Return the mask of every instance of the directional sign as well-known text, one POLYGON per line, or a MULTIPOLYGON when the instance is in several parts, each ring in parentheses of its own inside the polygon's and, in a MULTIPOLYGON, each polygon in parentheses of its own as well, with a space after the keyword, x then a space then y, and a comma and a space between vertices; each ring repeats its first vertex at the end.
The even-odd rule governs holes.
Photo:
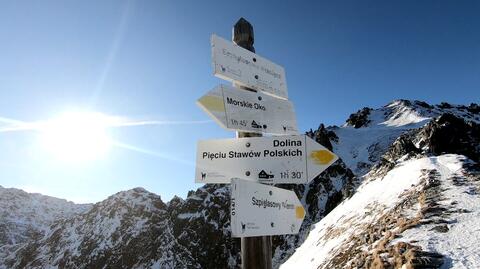
POLYGON ((293 104, 289 101, 264 94, 260 92, 253 92, 245 90, 241 90, 225 85, 220 85, 215 88, 199 99, 196 103, 223 127, 229 129, 234 130, 263 133, 280 134, 298 134, 297 126, 293 104))
POLYGON ((233 179, 231 187, 232 188, 231 203, 231 224, 233 237, 244 237, 270 235, 293 234, 297 234, 305 216, 305 211, 297 197, 295 192, 250 181, 238 179, 233 179))
POLYGON ((339 158, 335 154, 305 135, 295 136, 287 135, 281 136, 210 140, 199 141, 197 145, 196 168, 195 182, 200 183, 230 183, 232 178, 239 178, 266 183, 293 183, 297 184, 306 183, 312 180, 339 158))
POLYGON ((212 50, 212 59, 214 67, 214 75, 226 80, 238 83, 244 86, 258 90, 262 90, 271 94, 284 98, 288 98, 284 68, 266 59, 213 34, 211 38, 212 50))

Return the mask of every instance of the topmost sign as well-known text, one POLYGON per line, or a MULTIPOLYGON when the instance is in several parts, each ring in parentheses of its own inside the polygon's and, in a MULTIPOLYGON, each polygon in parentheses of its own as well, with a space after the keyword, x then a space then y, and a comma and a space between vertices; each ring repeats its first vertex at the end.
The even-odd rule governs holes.
POLYGON ((214 72, 215 76, 231 81, 256 90, 260 90, 279 97, 288 98, 287 88, 284 68, 260 56, 215 35, 212 35, 211 39, 212 51, 212 59, 214 66, 214 72))

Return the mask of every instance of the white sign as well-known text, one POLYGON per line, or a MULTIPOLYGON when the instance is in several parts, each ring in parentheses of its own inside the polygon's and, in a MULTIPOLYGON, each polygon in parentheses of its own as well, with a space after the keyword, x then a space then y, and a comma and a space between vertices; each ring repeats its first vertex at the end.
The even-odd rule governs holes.
POLYGON ((297 126, 293 104, 289 101, 264 94, 260 92, 255 92, 237 89, 230 86, 220 85, 209 92, 198 100, 197 104, 223 127, 228 129, 251 132, 277 134, 298 134, 297 126))
POLYGON ((231 219, 232 237, 243 237, 288 234, 297 234, 305 216, 305 211, 297 197, 295 192, 279 188, 239 179, 233 179, 231 187, 232 188, 231 203, 231 219))
POLYGON ((213 34, 211 38, 212 52, 212 60, 214 67, 214 75, 226 80, 238 83, 244 86, 257 90, 262 90, 269 93, 286 99, 288 95, 284 68, 233 43, 213 34))
POLYGON ((294 136, 289 135, 285 136, 260 137, 229 139, 206 140, 197 142, 196 171, 195 179, 196 183, 230 183, 232 178, 239 178, 266 183, 292 183, 299 184, 306 183, 312 180, 339 158, 336 155, 306 135, 294 136))

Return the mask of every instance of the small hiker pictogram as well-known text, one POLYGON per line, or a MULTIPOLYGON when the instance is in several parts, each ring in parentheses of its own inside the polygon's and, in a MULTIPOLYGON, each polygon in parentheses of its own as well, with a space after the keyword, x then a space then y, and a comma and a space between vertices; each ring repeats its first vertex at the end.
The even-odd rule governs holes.
POLYGON ((254 128, 261 129, 262 127, 262 126, 258 124, 253 120, 251 124, 252 128, 254 128))
POLYGON ((267 179, 274 178, 274 175, 273 174, 269 174, 267 173, 263 170, 259 173, 258 177, 261 179, 267 179))

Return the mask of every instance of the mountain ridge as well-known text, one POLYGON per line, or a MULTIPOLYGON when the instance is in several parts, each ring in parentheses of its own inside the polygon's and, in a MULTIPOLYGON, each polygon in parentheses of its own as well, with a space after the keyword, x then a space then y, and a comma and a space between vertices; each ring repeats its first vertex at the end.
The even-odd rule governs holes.
MULTIPOLYGON (((480 156, 480 127, 477 116, 464 118, 450 109, 445 113, 441 114, 420 127, 407 130, 398 137, 372 166, 370 170, 361 176, 362 183, 353 196, 345 200, 323 219, 315 225, 308 238, 280 268, 375 268, 448 268, 452 267, 469 268, 476 268, 480 266, 480 259, 468 254, 479 251, 480 247, 477 243, 480 233, 471 222, 478 222, 480 210, 476 205, 480 204, 480 168, 477 161, 480 156), (450 246, 456 247, 453 251, 450 246)), ((363 109, 359 114, 363 116, 361 128, 369 122, 363 109)), ((455 107, 444 104, 442 106, 455 107)))
MULTIPOLYGON (((205 185, 194 191, 190 191, 185 199, 176 196, 166 203, 159 196, 140 187, 117 193, 98 203, 80 214, 53 221, 43 237, 32 237, 22 244, 12 244, 1 246, 8 255, 0 256, 0 268, 20 268, 24 267, 41 268, 52 264, 60 268, 117 266, 123 268, 237 268, 240 263, 240 241, 230 237, 229 185, 205 185)), ((378 109, 364 108, 351 115, 342 127, 320 125, 316 131, 310 130, 306 134, 333 151, 342 158, 309 184, 302 185, 282 184, 278 186, 295 191, 305 208, 307 213, 299 235, 277 236, 273 238, 274 267, 278 267, 288 259, 308 238, 319 221, 345 199, 354 196, 359 186, 373 178, 382 178, 404 161, 438 155, 461 148, 455 153, 468 155, 472 159, 478 158, 479 149, 461 141, 478 141, 478 125, 480 118, 478 105, 452 105, 445 103, 433 106, 420 101, 396 100, 378 109), (444 133, 456 134, 451 142, 455 147, 437 147, 446 140, 444 133)))

